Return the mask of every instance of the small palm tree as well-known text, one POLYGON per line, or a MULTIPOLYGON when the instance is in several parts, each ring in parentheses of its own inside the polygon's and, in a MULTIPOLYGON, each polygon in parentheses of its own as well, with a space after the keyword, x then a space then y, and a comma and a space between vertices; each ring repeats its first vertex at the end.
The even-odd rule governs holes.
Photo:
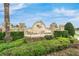
POLYGON ((10 28, 10 19, 9 15, 10 17, 9 12, 9 3, 4 3, 4 17, 5 29, 5 41, 8 42, 6 41, 11 41, 10 28))

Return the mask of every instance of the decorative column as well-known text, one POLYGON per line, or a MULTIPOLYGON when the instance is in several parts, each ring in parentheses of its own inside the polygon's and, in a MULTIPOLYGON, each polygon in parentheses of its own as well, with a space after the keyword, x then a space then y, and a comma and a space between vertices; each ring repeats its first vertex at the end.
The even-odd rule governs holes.
POLYGON ((12 39, 10 33, 10 19, 9 15, 10 17, 9 12, 9 3, 4 3, 4 17, 5 29, 5 41, 11 41, 12 39))

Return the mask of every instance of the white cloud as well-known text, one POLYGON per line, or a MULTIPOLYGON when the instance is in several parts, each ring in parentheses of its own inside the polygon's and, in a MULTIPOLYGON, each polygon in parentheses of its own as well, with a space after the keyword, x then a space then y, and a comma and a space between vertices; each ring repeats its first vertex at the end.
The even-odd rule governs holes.
POLYGON ((10 6, 10 10, 17 10, 22 8, 25 7, 23 2, 23 4, 16 3, 18 4, 11 4, 10 6))
POLYGON ((35 14, 38 16, 42 16, 56 18, 54 17, 62 18, 60 17, 65 18, 65 16, 68 17, 73 17, 71 18, 79 17, 79 10, 68 9, 62 8, 58 8, 54 9, 51 11, 44 13, 39 13, 35 14))
MULTIPOLYGON (((65 23, 68 22, 73 22, 74 23, 79 22, 79 10, 69 9, 62 8, 59 8, 55 9, 51 12, 56 15, 53 15, 59 18, 58 19, 62 18, 61 19, 60 21, 64 21, 65 23), (66 17, 65 18, 65 16, 66 16, 66 17)), ((55 19, 56 19, 56 18, 55 17, 55 19)))
MULTIPOLYGON (((29 7, 27 6, 32 5, 30 4, 26 3, 28 4, 22 3, 13 3, 11 4, 10 5, 10 14, 12 14, 16 11, 25 7, 29 7)), ((3 13, 4 11, 4 4, 0 4, 0 12, 3 13)))
POLYGON ((69 19, 69 21, 78 21, 79 23, 79 16, 69 19))
POLYGON ((77 10, 68 9, 60 8, 56 8, 58 9, 54 9, 53 12, 57 14, 62 14, 66 16, 74 16, 79 15, 79 11, 77 10))
MULTIPOLYGON (((27 25, 31 27, 36 21, 41 20, 44 21, 45 19, 44 19, 44 16, 46 18, 46 17, 51 17, 50 20, 52 20, 52 22, 54 21, 54 22, 56 21, 59 24, 60 23, 60 24, 66 23, 66 22, 71 22, 74 24, 78 21, 79 22, 79 11, 78 10, 73 10, 73 9, 64 9, 64 8, 57 8, 52 10, 52 11, 49 11, 49 12, 43 12, 42 13, 40 12, 40 13, 35 13, 35 14, 27 14, 27 13, 25 14, 24 16, 19 16, 19 19, 24 19, 24 21, 22 20, 22 22, 26 23, 27 25), (68 17, 70 17, 69 19, 68 17), (27 15, 25 16, 25 15, 27 15), (26 16, 28 16, 26 17, 26 16), (25 19, 27 19, 25 20, 25 19), (26 21, 28 21, 26 22, 26 21), (66 17, 65 17, 66 16, 66 17), (30 23, 30 24, 29 24, 30 23)), ((24 8, 24 4, 21 5, 18 5, 19 6, 18 8, 16 7, 12 10, 15 11, 21 9, 21 8, 24 8), (23 7, 22 7, 23 6, 23 7)), ((28 6, 28 5, 27 5, 28 6)), ((48 21, 49 22, 49 21, 48 21)), ((51 23, 51 22, 50 23, 51 23)))
POLYGON ((11 4, 10 7, 11 10, 18 10, 24 8, 25 7, 29 7, 27 6, 32 5, 30 4, 26 3, 28 4, 22 3, 13 3, 15 4, 11 4))
POLYGON ((15 4, 11 4, 10 7, 10 12, 12 15, 15 11, 16 14, 17 9, 19 11, 21 9, 25 7, 29 7, 27 6, 32 5, 30 4, 26 3, 28 4, 22 3, 17 3, 15 4))
MULTIPOLYGON (((74 10, 61 8, 56 8, 58 9, 52 9, 54 10, 44 13, 46 12, 33 14, 27 14, 27 16, 29 16, 28 20, 29 18, 28 22, 34 21, 32 22, 39 20, 43 20, 45 16, 46 17, 51 17, 51 20, 54 20, 59 21, 57 20, 64 22, 70 21, 71 22, 77 20, 75 21, 79 21, 79 11, 78 10, 74 10), (63 17, 66 16, 68 17, 63 17), (61 16, 61 14, 62 14, 62 15, 61 16), (69 17, 71 18, 68 18, 69 17)), ((23 18, 23 17, 22 16, 22 18, 23 18)))
MULTIPOLYGON (((60 21, 64 23, 70 22, 74 24, 72 25, 75 25, 75 27, 79 27, 79 10, 70 9, 58 8, 56 9, 54 9, 52 13, 54 13, 56 15, 60 15, 62 16, 58 17, 58 19, 62 19, 60 21), (66 17, 65 18, 65 16, 66 16, 66 17), (65 22, 63 22, 63 21, 64 21, 65 22)), ((59 22, 59 21, 58 20, 58 22, 59 22)))

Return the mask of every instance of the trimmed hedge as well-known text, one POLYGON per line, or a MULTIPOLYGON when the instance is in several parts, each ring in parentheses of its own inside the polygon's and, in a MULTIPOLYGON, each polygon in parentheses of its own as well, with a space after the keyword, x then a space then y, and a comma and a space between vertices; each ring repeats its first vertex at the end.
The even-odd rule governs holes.
POLYGON ((4 32, 0 32, 0 40, 3 40, 5 35, 5 33, 4 32))
POLYGON ((59 39, 49 40, 44 40, 36 42, 32 42, 32 43, 25 44, 19 47, 16 47, 4 50, 5 51, 0 52, 0 55, 6 56, 10 56, 8 55, 13 56, 38 56, 48 54, 48 53, 58 51, 68 47, 70 44, 70 42, 68 38, 57 38, 59 39))
POLYGON ((69 37, 68 31, 54 31, 54 37, 69 37))
MULTIPOLYGON (((13 40, 20 39, 24 37, 24 32, 11 32, 11 35, 13 40)), ((0 32, 0 40, 3 40, 5 36, 5 32, 0 32)))
POLYGON ((12 39, 15 40, 19 39, 24 38, 24 32, 11 32, 12 39))

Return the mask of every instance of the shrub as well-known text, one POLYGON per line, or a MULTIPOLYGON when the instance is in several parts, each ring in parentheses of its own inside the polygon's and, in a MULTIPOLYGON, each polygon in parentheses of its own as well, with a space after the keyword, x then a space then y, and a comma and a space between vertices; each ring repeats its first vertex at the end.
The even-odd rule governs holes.
POLYGON ((12 39, 14 40, 24 38, 24 32, 11 32, 12 39))
POLYGON ((22 39, 18 39, 18 40, 13 41, 9 43, 4 43, 0 44, 0 52, 4 50, 5 49, 6 49, 18 46, 24 43, 22 39))
POLYGON ((47 40, 43 37, 24 37, 24 41, 30 43, 28 42, 33 42, 43 40, 47 40))
POLYGON ((75 34, 75 29, 72 23, 69 22, 65 24, 65 30, 67 30, 69 35, 72 36, 76 35, 75 34))
POLYGON ((69 43, 71 44, 70 40, 68 39, 70 38, 66 38, 58 37, 58 39, 63 46, 61 47, 65 47, 64 48, 69 46, 68 42, 69 43))
POLYGON ((4 32, 0 32, 0 40, 3 40, 5 35, 5 33, 4 32))
POLYGON ((37 55, 35 56, 44 55, 51 52, 58 51, 67 47, 70 45, 70 40, 69 42, 68 38, 57 38, 59 39, 51 40, 44 40, 36 42, 34 42, 22 45, 20 47, 16 47, 4 50, 5 51, 0 52, 0 55, 10 55, 13 56, 11 55, 15 56, 13 55, 18 56, 33 56, 37 55))
MULTIPOLYGON (((70 43, 73 43, 71 44, 75 43, 75 41, 79 41, 73 37, 69 37, 70 43)), ((77 43, 78 42, 76 42, 76 43, 77 43)))
MULTIPOLYGON (((20 39, 24 37, 24 32, 11 32, 11 35, 13 40, 18 39, 20 39)), ((5 36, 5 32, 0 32, 0 40, 3 40, 5 36)))
POLYGON ((47 35, 46 34, 45 39, 49 40, 53 39, 53 36, 51 35, 47 35))
POLYGON ((54 31, 54 37, 69 37, 68 32, 69 31, 54 31))

